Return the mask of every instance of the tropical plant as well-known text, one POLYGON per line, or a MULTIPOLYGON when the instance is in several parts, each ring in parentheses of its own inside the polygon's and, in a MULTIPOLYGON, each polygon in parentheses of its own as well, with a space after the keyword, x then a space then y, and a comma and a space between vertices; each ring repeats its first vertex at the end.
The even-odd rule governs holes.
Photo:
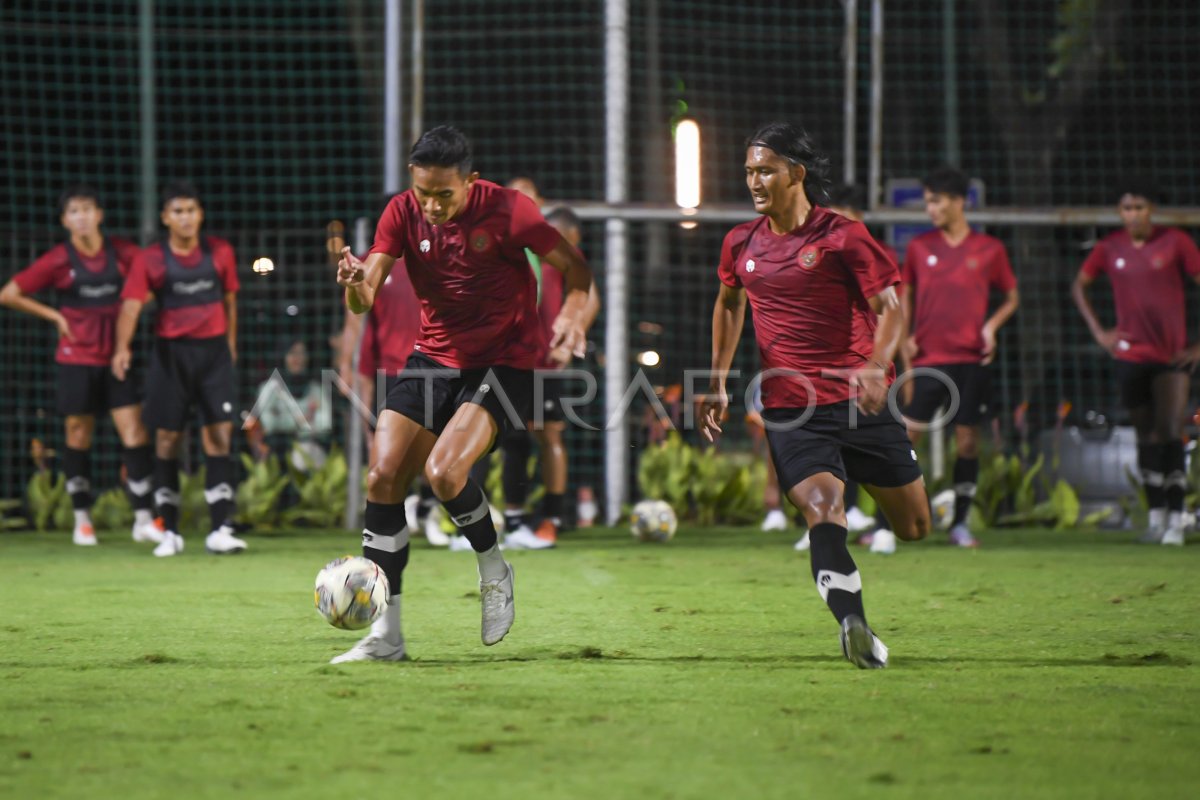
POLYGON ((116 530, 131 527, 134 517, 133 510, 126 492, 120 488, 114 488, 100 494, 96 499, 91 510, 91 516, 96 530, 116 530))
POLYGON ((281 516, 282 523, 290 525, 329 528, 342 526, 345 514, 348 480, 348 466, 344 455, 338 447, 334 446, 321 466, 317 467, 309 462, 313 468, 306 472, 289 465, 290 474, 299 496, 296 505, 284 511, 281 516))
POLYGON ((73 526, 73 511, 71 501, 67 491, 65 475, 47 470, 38 470, 28 483, 26 493, 28 506, 35 530, 41 532, 53 530, 71 530, 73 526))
POLYGON ((246 479, 239 484, 236 492, 237 512, 236 518, 239 523, 261 530, 269 530, 278 526, 281 515, 280 500, 290 481, 289 475, 282 470, 277 456, 271 455, 259 462, 242 453, 241 457, 246 479))

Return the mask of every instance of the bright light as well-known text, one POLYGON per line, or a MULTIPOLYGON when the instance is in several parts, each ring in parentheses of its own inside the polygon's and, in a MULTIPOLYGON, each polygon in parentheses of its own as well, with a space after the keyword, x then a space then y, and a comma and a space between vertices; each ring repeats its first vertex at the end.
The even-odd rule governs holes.
POLYGON ((682 209, 694 209, 699 206, 701 199, 700 174, 700 131, 697 123, 691 119, 684 119, 677 124, 675 132, 676 204, 682 209))
POLYGON ((274 270, 274 266, 273 261, 269 258, 263 257, 255 260, 252 265, 253 272, 260 274, 268 274, 274 270))
POLYGON ((660 356, 655 350, 648 350, 638 353, 636 361, 641 365, 648 367, 654 367, 659 365, 660 361, 660 356))

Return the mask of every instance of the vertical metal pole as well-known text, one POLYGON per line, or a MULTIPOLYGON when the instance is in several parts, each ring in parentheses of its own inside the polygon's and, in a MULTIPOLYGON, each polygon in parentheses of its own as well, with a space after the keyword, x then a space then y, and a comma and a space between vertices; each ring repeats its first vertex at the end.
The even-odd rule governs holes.
POLYGON ((383 183, 383 192, 390 195, 400 192, 401 160, 401 101, 401 0, 386 0, 384 24, 384 103, 383 162, 384 166, 383 183))
MULTIPOLYGON (((364 504, 361 478, 364 460, 364 428, 362 415, 353 403, 348 411, 346 456, 347 460, 347 502, 344 518, 344 525, 347 530, 354 530, 362 526, 362 511, 364 504)), ((366 253, 370 247, 371 221, 364 216, 355 220, 352 246, 355 253, 361 255, 366 253)), ((357 376, 360 356, 359 348, 366 324, 366 319, 359 331, 359 339, 352 343, 351 376, 357 376)), ((375 410, 375 393, 370 397, 360 399, 375 410)), ((356 387, 356 381, 350 384, 353 391, 356 387)))
POLYGON ((147 244, 156 237, 159 225, 156 155, 155 36, 154 0, 139 0, 139 49, 141 158, 140 163, 140 235, 143 244, 147 244))
MULTIPOLYGON (((661 33, 659 0, 647 0, 645 11, 646 58, 645 81, 646 98, 644 123, 648 136, 644 144, 648 164, 667 164, 668 152, 667 147, 669 131, 663 103, 660 37, 661 33)), ((671 223, 661 222, 647 222, 642 227, 645 234, 645 278, 647 291, 655 291, 664 284, 670 270, 667 232, 671 223)), ((644 200, 654 203, 670 201, 668 186, 664 181, 648 181, 644 200)))
POLYGON ((881 183, 883 80, 884 42, 884 13, 883 0, 871 0, 871 33, 870 142, 868 188, 868 209, 875 210, 881 205, 881 183))
POLYGON ((846 184, 854 184, 856 180, 856 143, 857 109, 856 97, 858 32, 857 27, 857 0, 843 0, 845 13, 844 34, 844 128, 843 179, 846 184))
POLYGON ((956 0, 943 0, 943 34, 942 38, 944 97, 944 128, 945 162, 958 166, 961 157, 958 118, 957 55, 956 44, 956 0))
POLYGON ((412 38, 411 43, 411 73, 412 77, 411 88, 410 131, 410 142, 415 142, 424 131, 424 47, 425 31, 424 0, 413 0, 412 38))
MULTIPOLYGON (((608 219, 606 223, 605 328, 605 418, 613 422, 605 432, 605 508, 607 524, 613 524, 620 516, 627 497, 628 422, 624 419, 613 419, 628 381, 629 363, 627 320, 627 258, 628 254, 627 225, 624 220, 608 219)), ((605 0, 605 86, 606 164, 605 201, 611 205, 628 201, 627 171, 628 149, 627 133, 629 94, 628 85, 628 0, 605 0)))

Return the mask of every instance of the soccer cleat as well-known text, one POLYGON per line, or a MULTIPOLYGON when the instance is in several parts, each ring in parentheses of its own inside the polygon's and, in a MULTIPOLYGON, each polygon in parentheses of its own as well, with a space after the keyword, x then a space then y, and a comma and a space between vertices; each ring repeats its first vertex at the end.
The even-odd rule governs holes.
POLYGON ((72 539, 74 544, 78 546, 95 546, 99 543, 95 534, 94 527, 90 524, 83 524, 75 527, 73 533, 72 539))
POLYGON ((210 533, 206 538, 206 549, 209 553, 218 554, 230 554, 239 553, 247 548, 246 543, 233 535, 233 528, 228 525, 223 525, 218 529, 210 533))
POLYGON ((558 533, 558 525, 551 519, 546 518, 542 521, 535 532, 536 538, 556 544, 558 533))
POLYGON ((866 530, 874 524, 874 518, 864 514, 856 505, 846 510, 847 526, 848 531, 854 532, 866 530))
POLYGON ((157 557, 167 557, 174 556, 184 551, 184 542, 183 537, 172 531, 167 530, 163 532, 163 536, 161 542, 154 548, 153 555, 157 557))
POLYGON ((957 547, 970 548, 977 548, 979 544, 978 540, 973 536, 968 528, 965 524, 961 523, 952 527, 949 534, 950 542, 957 547))
POLYGON ((887 667, 888 649, 871 630, 861 617, 852 614, 843 619, 840 638, 842 650, 845 657, 861 669, 878 669, 887 667))
POLYGON ((770 509, 761 525, 761 531, 766 531, 785 530, 788 526, 787 518, 782 509, 770 509))
POLYGON ((810 548, 810 537, 809 532, 806 531, 802 537, 795 544, 793 549, 797 552, 807 552, 810 548))
POLYGON ((460 535, 455 535, 449 539, 448 550, 455 552, 474 552, 473 548, 466 536, 460 535))
POLYGON ((507 576, 497 581, 480 582, 481 612, 481 638, 484 645, 491 646, 501 641, 512 626, 515 614, 513 588, 513 580, 514 574, 512 565, 506 562, 507 576))
POLYGON ((890 555, 895 553, 897 548, 897 540, 894 532, 882 528, 874 532, 869 547, 869 552, 879 554, 890 555))
POLYGON ((164 538, 164 532, 160 520, 151 520, 141 524, 134 523, 131 533, 134 542, 143 543, 161 543, 164 538))
POLYGON ((1166 529, 1162 535, 1160 543, 1165 546, 1184 546, 1184 529, 1179 526, 1171 526, 1166 529))
POLYGON ((366 661, 402 661, 407 659, 405 646, 403 638, 396 644, 389 643, 381 636, 371 633, 359 641, 348 651, 331 659, 330 663, 335 664, 366 661))
POLYGON ((506 548, 514 550, 536 550, 553 548, 556 542, 541 539, 527 526, 522 526, 504 536, 504 543, 506 548))
POLYGON ((451 537, 442 530, 439 516, 431 511, 424 519, 421 525, 421 528, 428 543, 433 546, 440 547, 445 547, 451 544, 451 537))

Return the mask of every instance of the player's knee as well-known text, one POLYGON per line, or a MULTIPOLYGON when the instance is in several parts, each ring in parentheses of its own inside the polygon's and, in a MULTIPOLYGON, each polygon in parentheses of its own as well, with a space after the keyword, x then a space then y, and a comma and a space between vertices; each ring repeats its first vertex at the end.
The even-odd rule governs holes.
POLYGON ((842 497, 825 492, 812 492, 802 498, 801 510, 810 527, 824 523, 845 524, 845 509, 842 497))
POLYGON ((426 465, 426 476, 432 489, 437 497, 442 500, 450 499, 458 496, 465 486, 469 473, 458 468, 452 463, 431 458, 426 465))
POLYGON ((391 499, 395 494, 396 477, 395 470, 389 469, 385 466, 376 464, 368 469, 367 483, 368 496, 380 502, 385 502, 391 499))

